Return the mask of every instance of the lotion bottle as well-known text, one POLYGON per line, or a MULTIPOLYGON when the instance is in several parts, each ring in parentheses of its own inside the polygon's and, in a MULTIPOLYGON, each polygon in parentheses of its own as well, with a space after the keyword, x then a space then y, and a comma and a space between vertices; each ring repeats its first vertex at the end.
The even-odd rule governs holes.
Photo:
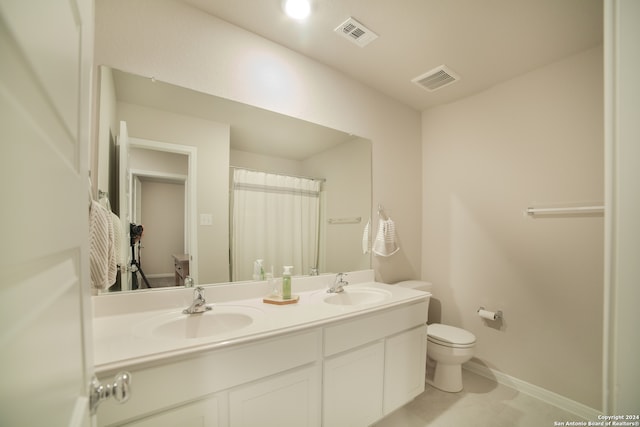
POLYGON ((270 271, 265 273, 266 278, 270 290, 270 294, 272 297, 276 297, 280 296, 281 292, 279 288, 278 283, 279 281, 275 279, 273 266, 272 265, 270 271))
POLYGON ((262 259, 258 259, 254 262, 253 275, 253 280, 259 281, 260 280, 265 280, 264 273, 263 261, 262 259))
POLYGON ((287 300, 291 299, 291 273, 293 266, 283 266, 282 289, 282 299, 287 300))

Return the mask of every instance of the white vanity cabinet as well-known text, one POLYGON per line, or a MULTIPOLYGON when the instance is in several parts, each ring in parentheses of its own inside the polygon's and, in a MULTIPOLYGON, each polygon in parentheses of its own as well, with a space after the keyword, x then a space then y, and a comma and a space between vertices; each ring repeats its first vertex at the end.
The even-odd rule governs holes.
POLYGON ((405 404, 424 391, 425 383, 427 332, 426 324, 385 339, 385 359, 383 413, 387 415, 405 404))
MULTIPOLYGON (((101 404, 97 412, 98 426, 118 426, 122 425, 143 426, 173 426, 173 420, 183 416, 195 426, 218 427, 250 425, 243 422, 243 411, 252 411, 263 420, 269 419, 271 412, 278 413, 278 406, 268 407, 279 399, 290 398, 292 392, 306 394, 310 398, 294 400, 296 405, 310 405, 299 409, 309 414, 309 419, 318 420, 320 388, 321 329, 318 328, 279 337, 265 339, 221 349, 201 352, 176 358, 169 362, 158 361, 128 368, 132 377, 131 398, 122 406, 110 400, 101 404)), ((297 423, 300 418, 291 416, 295 423, 284 423, 280 426, 312 426, 312 423, 297 423)), ((113 376, 113 372, 106 373, 99 378, 104 384, 113 376)), ((176 427, 190 425, 186 421, 177 423, 176 427)))
POLYGON ((420 302, 360 317, 324 328, 324 351, 323 426, 328 427, 347 425, 351 427, 368 426, 414 398, 424 390, 426 355, 426 332, 427 302, 420 302))
POLYGON ((320 365, 315 365, 286 373, 233 390, 229 394, 229 427, 320 427, 320 400, 321 372, 320 365))
POLYGON ((324 361, 323 420, 323 426, 368 426, 382 417, 383 383, 384 353, 384 341, 380 341, 330 358, 324 361))
POLYGON ((118 371, 125 369, 132 373, 131 399, 121 406, 110 400, 102 403, 97 413, 98 426, 175 427, 305 427, 368 426, 414 398, 424 390, 424 374, 426 358, 426 323, 428 300, 420 299, 390 307, 350 314, 270 337, 257 337, 227 344, 144 359, 128 366, 124 363, 100 371, 99 379, 105 384, 118 371))

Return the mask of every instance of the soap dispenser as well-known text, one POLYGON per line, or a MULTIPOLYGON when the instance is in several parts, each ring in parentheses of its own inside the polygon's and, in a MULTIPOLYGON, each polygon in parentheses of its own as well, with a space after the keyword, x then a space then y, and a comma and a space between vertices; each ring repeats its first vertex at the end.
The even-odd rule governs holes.
POLYGON ((283 266, 282 287, 282 297, 285 301, 291 299, 291 277, 293 266, 283 266))

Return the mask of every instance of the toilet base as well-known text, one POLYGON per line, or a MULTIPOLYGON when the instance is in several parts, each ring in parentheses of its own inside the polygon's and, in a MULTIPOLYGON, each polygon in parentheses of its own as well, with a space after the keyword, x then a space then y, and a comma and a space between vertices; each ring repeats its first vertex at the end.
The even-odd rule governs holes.
POLYGON ((447 365, 428 359, 427 368, 427 374, 425 380, 426 383, 442 391, 453 393, 461 392, 463 388, 462 379, 462 369, 461 365, 451 364, 447 365))

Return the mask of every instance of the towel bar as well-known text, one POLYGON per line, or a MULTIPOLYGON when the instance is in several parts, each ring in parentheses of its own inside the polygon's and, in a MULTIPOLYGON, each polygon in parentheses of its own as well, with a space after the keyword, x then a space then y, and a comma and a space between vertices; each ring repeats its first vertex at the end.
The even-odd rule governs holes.
POLYGON ((360 223, 362 219, 361 217, 349 217, 345 218, 329 218, 328 221, 329 224, 353 224, 360 223))
POLYGON ((588 206, 566 207, 557 207, 541 208, 527 207, 526 213, 530 215, 541 214, 564 214, 587 213, 599 213, 604 212, 604 206, 597 205, 599 206, 588 206))

